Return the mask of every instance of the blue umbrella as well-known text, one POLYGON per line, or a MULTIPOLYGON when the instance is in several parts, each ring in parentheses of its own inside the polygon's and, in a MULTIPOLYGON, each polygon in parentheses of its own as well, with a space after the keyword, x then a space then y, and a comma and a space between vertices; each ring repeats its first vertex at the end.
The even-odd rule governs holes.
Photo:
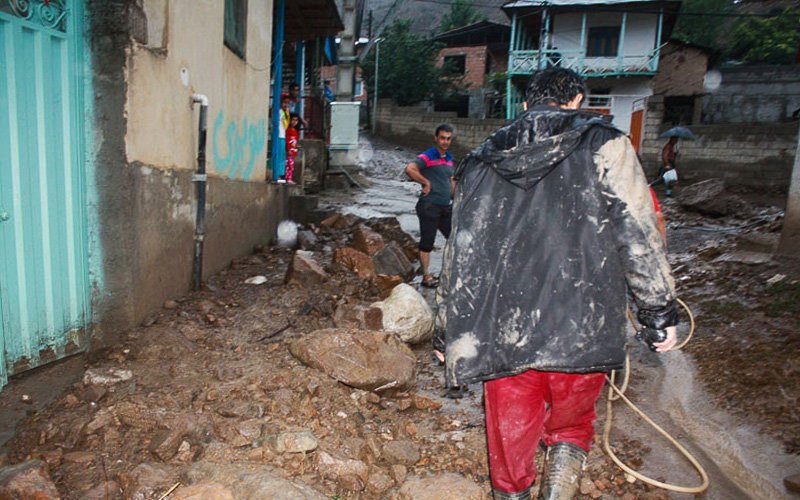
POLYGON ((694 133, 688 128, 683 126, 675 126, 662 133, 658 138, 667 138, 676 137, 682 139, 694 140, 696 137, 694 133))

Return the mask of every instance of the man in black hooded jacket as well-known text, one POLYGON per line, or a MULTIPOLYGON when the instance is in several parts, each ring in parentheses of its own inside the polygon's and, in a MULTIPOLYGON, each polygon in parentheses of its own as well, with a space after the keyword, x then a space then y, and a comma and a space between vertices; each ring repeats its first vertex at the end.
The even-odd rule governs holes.
POLYGON ((483 380, 490 471, 495 499, 527 499, 536 477, 535 452, 541 440, 548 449, 544 480, 539 489, 539 499, 572 499, 594 433, 595 405, 608 371, 623 367, 628 289, 635 299, 640 323, 661 335, 651 348, 663 352, 675 346, 677 317, 674 284, 656 220, 648 185, 629 139, 600 115, 578 110, 586 92, 582 78, 568 69, 552 68, 533 74, 527 91, 528 111, 492 135, 457 167, 452 235, 445 248, 442 278, 439 291, 439 334, 434 341, 435 348, 445 350, 447 385, 451 387, 483 380))

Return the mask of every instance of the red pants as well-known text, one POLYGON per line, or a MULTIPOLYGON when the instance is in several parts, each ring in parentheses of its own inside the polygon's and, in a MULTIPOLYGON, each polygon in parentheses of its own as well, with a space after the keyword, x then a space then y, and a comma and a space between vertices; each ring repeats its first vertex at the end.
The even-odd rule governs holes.
POLYGON ((285 164, 285 179, 288 181, 293 181, 294 168, 295 164, 295 158, 288 155, 285 164))
POLYGON ((574 374, 530 370, 517 375, 489 381, 484 384, 484 397, 490 472, 492 485, 495 490, 507 493, 521 492, 531 486, 536 478, 535 454, 541 440, 548 446, 556 442, 569 442, 589 451, 594 433, 595 403, 604 384, 604 373, 574 374))

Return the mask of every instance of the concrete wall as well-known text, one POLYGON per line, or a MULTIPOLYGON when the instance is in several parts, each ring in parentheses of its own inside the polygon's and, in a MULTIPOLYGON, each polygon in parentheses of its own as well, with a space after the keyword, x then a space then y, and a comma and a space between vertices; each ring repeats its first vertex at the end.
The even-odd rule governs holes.
POLYGON ((269 73, 272 23, 272 0, 249 0, 246 51, 247 63, 223 45, 224 2, 170 2, 163 0, 88 0, 94 91, 93 156, 96 197, 89 209, 96 226, 90 238, 94 290, 93 299, 95 346, 114 342, 117 333, 133 325, 168 299, 183 295, 191 288, 196 187, 190 179, 196 164, 198 109, 189 102, 193 91, 208 95, 210 100, 207 151, 208 185, 204 269, 204 278, 226 266, 231 259, 251 252, 254 244, 268 242, 278 221, 285 215, 289 188, 265 183, 265 167, 269 73))
POLYGON ((436 127, 442 123, 450 123, 455 129, 455 139, 451 149, 457 161, 489 136, 495 130, 505 124, 506 120, 494 119, 485 119, 481 120, 465 118, 457 118, 455 112, 428 112, 418 107, 401 107, 393 105, 390 100, 381 100, 379 104, 377 127, 377 133, 391 142, 405 146, 415 151, 423 151, 433 145, 433 134, 436 127))
MULTIPOLYGON (((784 188, 788 187, 796 149, 798 126, 797 122, 790 124, 755 124, 745 127, 736 124, 694 125, 691 130, 699 137, 694 141, 679 141, 678 171, 681 178, 688 181, 712 178, 721 178, 731 185, 784 188)), ((641 153, 642 162, 650 178, 654 178, 660 164, 660 153, 667 140, 657 138, 669 125, 662 125, 663 109, 663 96, 651 96, 648 101, 645 122, 645 132, 641 153)))
POLYGON ((703 98, 703 123, 771 123, 791 121, 793 112, 800 108, 800 64, 790 66, 754 66, 734 68, 726 68, 719 70, 721 78, 721 85, 703 98))

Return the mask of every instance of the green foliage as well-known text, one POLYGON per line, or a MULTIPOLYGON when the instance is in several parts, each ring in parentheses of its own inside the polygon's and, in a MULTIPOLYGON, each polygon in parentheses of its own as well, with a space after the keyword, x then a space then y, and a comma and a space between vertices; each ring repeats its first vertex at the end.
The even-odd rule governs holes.
POLYGON ((685 42, 692 43, 715 49, 720 49, 718 40, 728 19, 717 14, 734 13, 735 4, 734 0, 683 0, 672 37, 685 42), (714 14, 712 15, 697 15, 699 14, 714 14))
POLYGON ((771 17, 755 18, 746 18, 739 21, 734 31, 734 45, 730 55, 734 58, 745 61, 769 64, 792 64, 795 60, 800 42, 800 10, 795 8, 786 8, 783 12, 771 17))
MULTIPOLYGON (((414 34, 410 32, 411 20, 398 20, 386 28, 383 34, 384 40, 380 43, 379 74, 379 97, 391 97, 398 105, 411 105, 442 94, 447 82, 441 81, 442 69, 435 66, 435 59, 441 46, 426 38, 414 34)), ((375 47, 373 53, 368 56, 362 65, 362 73, 369 89, 374 89, 375 63, 375 47)))
POLYGON ((481 16, 477 10, 465 0, 455 0, 450 7, 450 11, 442 18, 439 29, 441 33, 472 24, 480 20, 481 16))

